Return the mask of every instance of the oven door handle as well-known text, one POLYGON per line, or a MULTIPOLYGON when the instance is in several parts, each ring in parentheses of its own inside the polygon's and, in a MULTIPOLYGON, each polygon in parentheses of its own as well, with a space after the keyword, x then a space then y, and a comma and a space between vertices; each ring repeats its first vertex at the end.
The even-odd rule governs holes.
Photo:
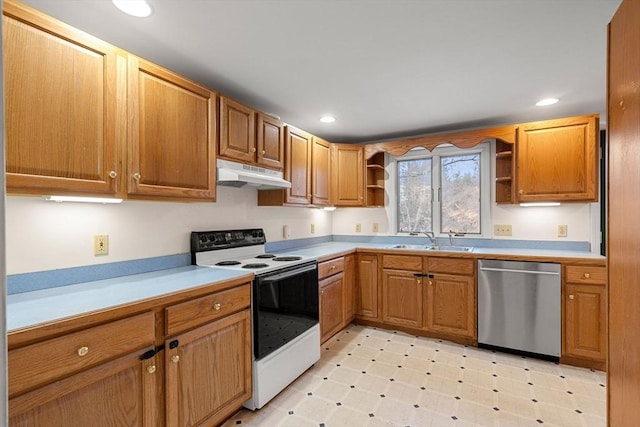
POLYGON ((315 264, 310 266, 278 274, 268 276, 259 280, 264 283, 269 283, 285 279, 307 272, 312 271, 317 269, 317 267, 315 264))

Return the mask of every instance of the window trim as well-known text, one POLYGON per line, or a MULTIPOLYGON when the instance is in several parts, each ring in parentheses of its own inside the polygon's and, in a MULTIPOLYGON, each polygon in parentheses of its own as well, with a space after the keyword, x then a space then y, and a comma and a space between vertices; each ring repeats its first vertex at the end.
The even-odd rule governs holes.
MULTIPOLYGON (((389 193, 389 202, 385 209, 390 222, 391 230, 394 234, 407 235, 398 231, 398 215, 397 211, 398 205, 397 195, 399 194, 399 186, 397 161, 402 160, 410 160, 424 158, 438 158, 437 162, 432 160, 432 185, 435 194, 440 187, 440 157, 445 156, 480 153, 480 234, 469 234, 464 236, 468 238, 491 238, 491 202, 493 195, 491 181, 492 172, 491 157, 492 142, 484 142, 472 148, 466 149, 461 149, 449 144, 443 144, 430 151, 423 148, 413 149, 401 156, 389 156, 388 171, 389 187, 396 190, 389 193)), ((437 237, 447 237, 447 233, 441 233, 440 201, 434 201, 432 206, 433 224, 434 232, 437 237)))

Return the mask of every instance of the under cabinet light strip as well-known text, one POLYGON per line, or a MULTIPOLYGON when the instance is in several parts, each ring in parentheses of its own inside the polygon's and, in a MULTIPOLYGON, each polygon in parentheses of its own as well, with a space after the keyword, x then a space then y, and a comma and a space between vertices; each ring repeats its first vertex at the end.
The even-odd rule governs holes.
POLYGON ((121 203, 124 199, 116 198, 88 197, 68 196, 64 196, 52 195, 50 196, 43 196, 46 201, 63 202, 74 202, 91 203, 114 204, 121 203))
POLYGON ((543 207, 558 206, 561 204, 558 202, 533 202, 529 203, 520 203, 519 205, 522 207, 543 207))

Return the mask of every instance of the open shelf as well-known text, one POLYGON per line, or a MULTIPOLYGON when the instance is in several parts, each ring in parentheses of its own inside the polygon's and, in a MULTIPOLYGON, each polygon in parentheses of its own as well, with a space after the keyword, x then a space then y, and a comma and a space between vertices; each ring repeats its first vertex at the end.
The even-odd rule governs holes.
POLYGON ((370 207, 377 206, 384 206, 385 173, 385 160, 383 151, 375 154, 369 159, 367 160, 366 169, 366 206, 370 207))
POLYGON ((496 204, 510 204, 515 203, 515 181, 514 183, 515 163, 514 144, 496 140, 496 204))

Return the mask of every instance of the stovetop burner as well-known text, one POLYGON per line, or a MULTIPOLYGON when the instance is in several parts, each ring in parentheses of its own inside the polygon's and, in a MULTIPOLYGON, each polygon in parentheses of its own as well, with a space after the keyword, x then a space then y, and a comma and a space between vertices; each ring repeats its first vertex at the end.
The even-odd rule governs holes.
POLYGON ((214 265, 219 266, 229 266, 241 264, 241 262, 239 261, 234 260, 230 260, 228 261, 224 261, 218 262, 214 265))
POLYGON ((264 263, 250 263, 242 266, 242 268, 249 269, 256 269, 268 267, 268 264, 264 263))
POLYGON ((297 261, 302 259, 302 257, 298 256, 283 256, 279 257, 276 257, 271 260, 275 261, 297 261))
POLYGON ((274 258, 277 256, 273 254, 262 254, 257 256, 254 258, 261 259, 267 259, 274 258))

